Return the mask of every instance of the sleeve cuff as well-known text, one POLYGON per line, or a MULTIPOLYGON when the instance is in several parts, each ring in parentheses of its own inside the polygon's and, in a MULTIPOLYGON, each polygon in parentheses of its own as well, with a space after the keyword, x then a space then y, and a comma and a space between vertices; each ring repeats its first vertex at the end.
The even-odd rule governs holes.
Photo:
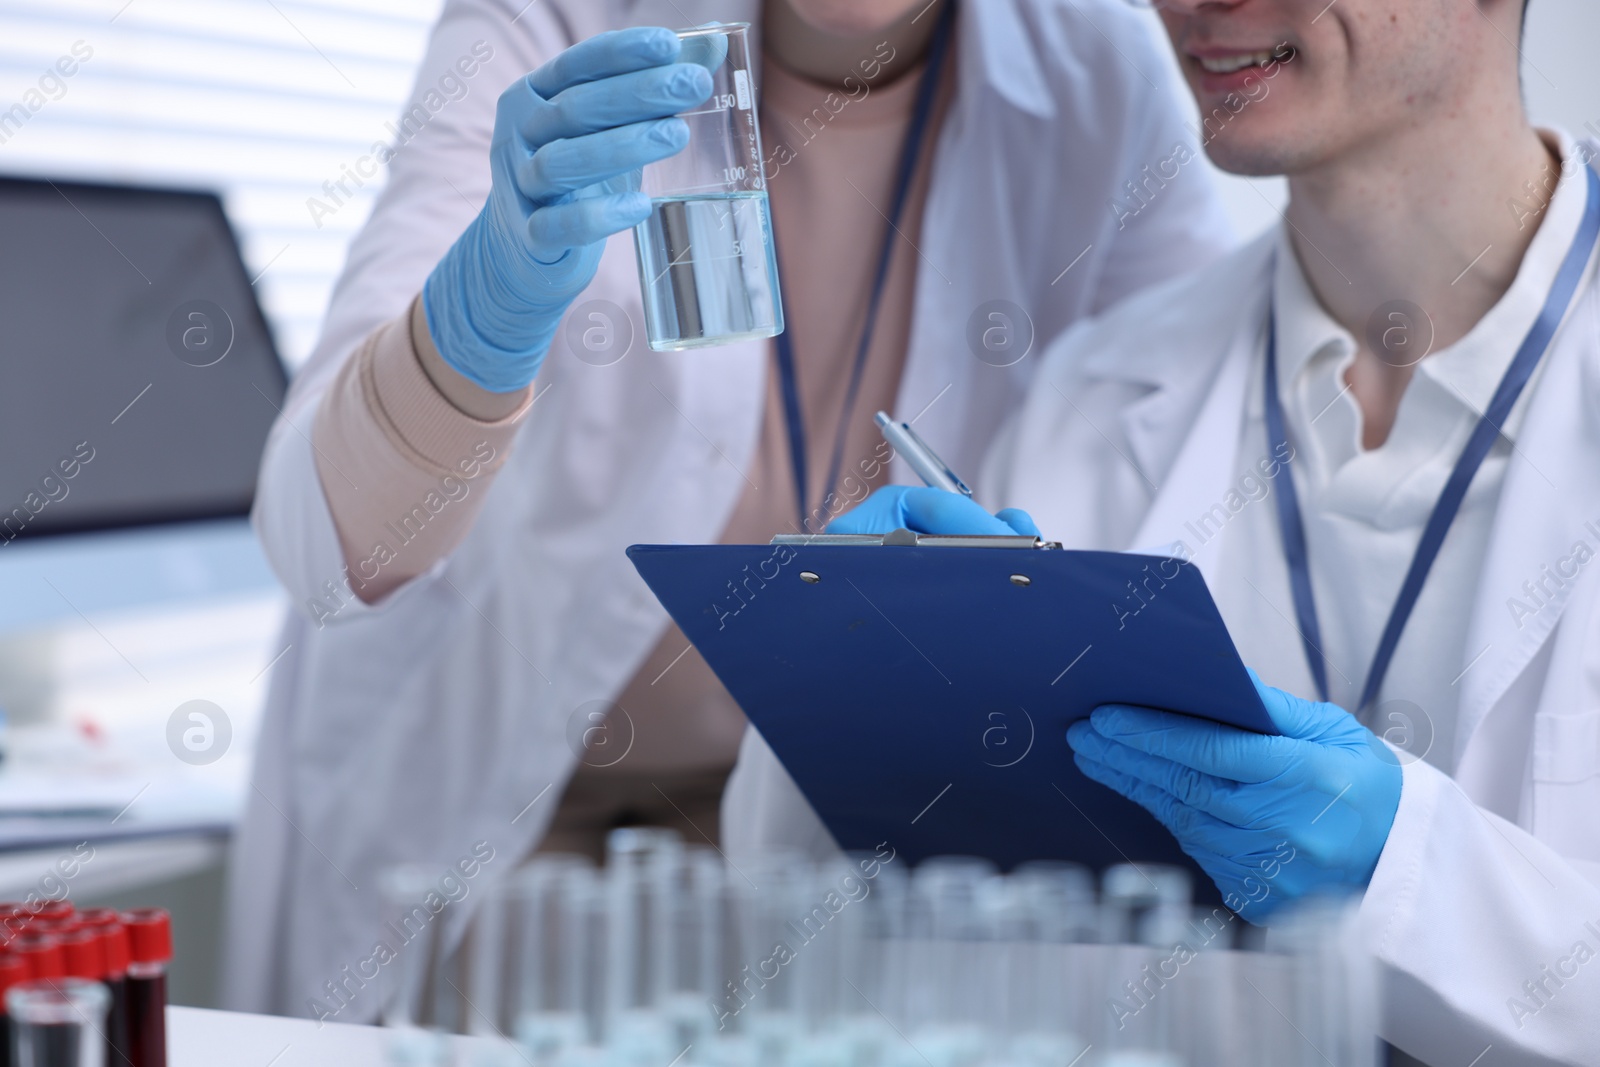
POLYGON ((487 440, 497 457, 484 468, 489 471, 497 470, 509 455, 511 443, 532 402, 532 389, 527 390, 520 404, 508 416, 487 421, 472 416, 451 402, 429 377, 419 356, 419 344, 427 344, 425 319, 419 317, 420 297, 416 298, 408 315, 384 328, 360 355, 363 392, 368 398, 373 417, 390 443, 412 463, 435 477, 454 474, 462 456, 473 454, 476 447, 487 440), (424 336, 415 337, 420 320, 424 336))
POLYGON ((1431 764, 1399 752, 1402 763, 1402 792, 1392 826, 1359 908, 1358 919, 1366 943, 1381 955, 1391 945, 1395 928, 1413 908, 1420 888, 1427 841, 1442 788, 1447 786, 1446 776, 1431 764))

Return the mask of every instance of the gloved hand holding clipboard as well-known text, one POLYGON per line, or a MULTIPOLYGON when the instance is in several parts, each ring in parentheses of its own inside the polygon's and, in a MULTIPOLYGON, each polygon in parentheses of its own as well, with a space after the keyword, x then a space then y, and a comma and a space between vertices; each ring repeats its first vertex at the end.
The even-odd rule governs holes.
MULTIPOLYGON (((871 848, 886 840, 912 861, 938 854, 984 855, 1006 869, 1029 859, 1069 859, 1097 869, 1128 861, 1177 863, 1199 871, 1160 824, 1140 807, 1080 773, 1065 740, 1067 726, 1103 704, 1124 704, 1179 711, 1259 732, 1276 733, 1197 568, 1172 557, 1064 550, 1032 534, 921 535, 903 529, 889 534, 781 535, 769 545, 633 546, 627 553, 642 577, 759 730, 842 848, 871 848)), ((1015 512, 996 523, 1014 531, 1015 512)))

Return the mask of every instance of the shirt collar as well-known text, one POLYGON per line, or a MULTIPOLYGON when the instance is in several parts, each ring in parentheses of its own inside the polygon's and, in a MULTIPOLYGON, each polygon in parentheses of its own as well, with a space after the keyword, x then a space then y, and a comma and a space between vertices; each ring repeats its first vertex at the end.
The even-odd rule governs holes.
POLYGON ((958 11, 959 75, 964 89, 974 80, 981 80, 1016 107, 1040 118, 1049 119, 1056 115, 1056 103, 1040 63, 1037 35, 1029 33, 1017 0, 984 0, 961 4, 958 11))
MULTIPOLYGON (((1573 140, 1561 131, 1539 131, 1567 164, 1510 288, 1466 336, 1446 349, 1435 351, 1419 364, 1419 375, 1434 381, 1474 415, 1486 411, 1504 373, 1546 302, 1557 273, 1575 237, 1585 209, 1587 180, 1573 140)), ((1354 338, 1325 311, 1305 278, 1284 225, 1280 229, 1273 282, 1279 381, 1292 384, 1318 354, 1335 345, 1340 369, 1355 348, 1354 338)), ((1513 440, 1531 391, 1526 390, 1501 432, 1513 440)))
POLYGON ((1274 324, 1278 378, 1286 386, 1296 382, 1301 372, 1319 353, 1331 347, 1337 349, 1340 361, 1355 350, 1354 338, 1324 309, 1300 266, 1286 223, 1279 228, 1273 278, 1274 324))

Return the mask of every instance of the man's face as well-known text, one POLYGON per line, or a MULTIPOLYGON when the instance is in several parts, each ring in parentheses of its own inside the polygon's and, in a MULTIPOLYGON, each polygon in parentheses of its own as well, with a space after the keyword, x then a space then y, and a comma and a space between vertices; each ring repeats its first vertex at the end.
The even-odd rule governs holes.
POLYGON ((1490 0, 1481 12, 1477 0, 1165 0, 1160 14, 1199 106, 1207 151, 1220 168, 1242 174, 1292 174, 1381 143, 1459 105, 1485 62, 1506 63, 1492 48, 1511 49, 1516 32, 1514 18, 1508 30, 1488 22, 1490 15, 1500 18, 1516 0, 1490 0))
POLYGON ((852 37, 881 31, 926 5, 928 0, 786 0, 805 21, 818 30, 836 37, 852 37))

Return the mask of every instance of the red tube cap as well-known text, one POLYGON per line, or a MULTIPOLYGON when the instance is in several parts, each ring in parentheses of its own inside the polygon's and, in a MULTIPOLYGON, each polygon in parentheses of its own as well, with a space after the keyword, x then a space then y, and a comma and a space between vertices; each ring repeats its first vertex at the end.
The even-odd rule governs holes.
POLYGON ((130 947, 127 929, 121 922, 120 913, 110 908, 94 908, 81 911, 79 917, 85 925, 100 934, 104 978, 118 978, 126 973, 130 959, 130 947))
POLYGON ((104 977, 104 957, 102 949, 102 935, 98 929, 84 927, 60 935, 64 963, 67 977, 79 978, 96 981, 104 977))
POLYGON ((12 951, 26 961, 30 979, 50 979, 66 977, 65 959, 59 938, 55 934, 29 931, 18 936, 12 943, 12 951))
POLYGON ((19 934, 32 927, 33 921, 32 917, 24 911, 20 910, 13 911, 0 907, 0 945, 8 945, 19 934))
POLYGON ((0 1014, 4 1014, 4 1000, 5 992, 14 986, 30 980, 30 971, 27 961, 20 955, 10 952, 0 952, 0 1014))
POLYGON ((33 913, 36 917, 46 919, 68 919, 73 917, 75 913, 75 907, 69 900, 44 902, 34 909, 33 913))
POLYGON ((134 963, 163 963, 172 960, 171 929, 170 912, 161 908, 142 908, 124 911, 121 917, 129 939, 130 961, 134 963))

